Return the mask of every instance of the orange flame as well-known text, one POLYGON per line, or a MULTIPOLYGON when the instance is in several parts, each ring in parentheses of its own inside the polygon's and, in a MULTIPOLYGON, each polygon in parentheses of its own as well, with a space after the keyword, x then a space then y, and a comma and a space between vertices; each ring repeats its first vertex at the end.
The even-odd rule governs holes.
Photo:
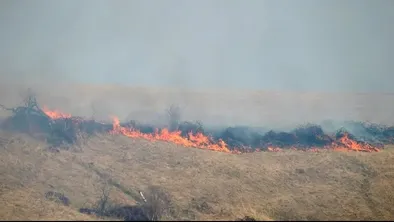
POLYGON ((56 110, 49 110, 49 109, 45 107, 42 109, 45 114, 52 119, 69 118, 71 118, 71 115, 70 114, 66 114, 56 110))
MULTIPOLYGON (((350 138, 348 133, 345 133, 343 137, 342 137, 338 140, 334 141, 331 145, 320 148, 314 147, 309 148, 303 151, 314 152, 318 152, 326 150, 344 151, 348 151, 369 152, 378 152, 381 150, 380 149, 372 145, 365 143, 358 142, 350 138)), ((278 147, 269 147, 268 146, 267 151, 274 152, 280 152, 284 150, 278 147)), ((300 150, 294 147, 291 147, 290 150, 300 150)))
POLYGON ((132 138, 143 138, 151 141, 156 140, 166 141, 170 142, 187 147, 192 147, 211 150, 216 151, 230 153, 240 153, 237 151, 230 151, 227 144, 222 140, 220 140, 216 143, 212 142, 210 138, 200 133, 193 134, 191 132, 188 134, 189 138, 181 137, 181 131, 170 132, 168 129, 163 129, 159 132, 158 130, 152 134, 143 133, 138 130, 132 128, 128 128, 120 126, 120 122, 117 117, 113 117, 113 130, 110 132, 114 134, 120 134, 132 138))
POLYGON ((339 143, 341 144, 333 144, 333 148, 336 150, 351 150, 355 151, 372 152, 379 152, 380 150, 376 147, 373 146, 369 144, 364 143, 360 143, 350 138, 348 133, 345 133, 343 137, 339 139, 339 143))
MULTIPOLYGON (((120 134, 132 138, 141 138, 152 141, 157 140, 166 141, 187 147, 191 147, 205 149, 222 152, 240 154, 240 150, 230 150, 227 144, 222 139, 217 142, 213 142, 211 138, 201 133, 196 133, 188 132, 188 138, 183 137, 180 131, 171 132, 167 129, 158 130, 156 129, 154 134, 143 133, 136 129, 124 127, 120 125, 120 120, 116 117, 112 117, 113 121, 113 130, 110 131, 111 134, 120 134)), ((304 151, 317 152, 325 150, 346 151, 380 152, 380 149, 369 144, 357 142, 349 137, 349 134, 345 133, 343 137, 335 141, 329 146, 321 148, 312 147, 304 151)), ((73 117, 69 114, 66 114, 56 110, 50 110, 44 106, 43 112, 52 119, 69 118, 73 117)), ((279 147, 268 147, 266 151, 273 152, 280 152, 284 150, 279 147)), ((290 147, 290 150, 300 150, 294 147, 290 147)))
POLYGON ((282 151, 282 149, 278 147, 268 147, 267 150, 271 152, 278 152, 282 151))

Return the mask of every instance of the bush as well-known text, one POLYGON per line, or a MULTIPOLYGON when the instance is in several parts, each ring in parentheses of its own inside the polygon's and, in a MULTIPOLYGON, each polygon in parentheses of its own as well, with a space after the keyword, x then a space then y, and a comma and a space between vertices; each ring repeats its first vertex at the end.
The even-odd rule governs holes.
POLYGON ((161 219, 169 214, 171 214, 172 206, 172 202, 170 196, 159 187, 155 186, 151 186, 150 188, 149 186, 148 192, 146 198, 146 202, 142 205, 142 209, 144 213, 145 216, 151 221, 156 221, 161 219))
POLYGON ((52 201, 63 204, 63 205, 68 206, 70 205, 70 201, 69 200, 64 194, 57 192, 51 191, 49 191, 45 193, 45 198, 52 201))
POLYGON ((109 186, 103 186, 102 193, 96 205, 93 209, 86 208, 82 208, 78 211, 86 214, 94 214, 100 217, 109 217, 122 219, 126 221, 156 221, 161 220, 170 214, 171 214, 172 206, 170 197, 161 189, 155 186, 149 187, 147 192, 146 201, 134 206, 127 205, 125 206, 114 204, 111 202, 109 197, 110 191, 109 186))

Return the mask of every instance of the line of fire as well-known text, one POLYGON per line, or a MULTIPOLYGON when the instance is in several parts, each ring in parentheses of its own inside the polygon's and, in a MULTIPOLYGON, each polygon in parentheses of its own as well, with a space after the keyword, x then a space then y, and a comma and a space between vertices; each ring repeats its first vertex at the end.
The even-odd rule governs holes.
POLYGON ((148 125, 138 124, 133 120, 122 124, 117 117, 113 117, 113 123, 102 123, 98 121, 74 116, 39 106, 35 96, 27 96, 22 107, 10 108, 1 105, 2 109, 10 111, 11 115, 0 124, 3 130, 17 131, 35 136, 39 135, 52 146, 61 146, 65 144, 75 144, 84 137, 102 133, 117 134, 132 138, 141 138, 152 141, 165 141, 187 147, 237 154, 262 151, 279 152, 287 149, 316 152, 327 150, 371 152, 379 152, 385 145, 394 143, 394 127, 360 122, 354 122, 369 136, 363 137, 356 137, 344 128, 339 129, 333 133, 325 133, 320 125, 308 124, 287 132, 270 131, 263 133, 254 132, 245 127, 230 127, 220 131, 210 132, 203 127, 200 122, 180 122, 175 129, 159 128, 148 125))

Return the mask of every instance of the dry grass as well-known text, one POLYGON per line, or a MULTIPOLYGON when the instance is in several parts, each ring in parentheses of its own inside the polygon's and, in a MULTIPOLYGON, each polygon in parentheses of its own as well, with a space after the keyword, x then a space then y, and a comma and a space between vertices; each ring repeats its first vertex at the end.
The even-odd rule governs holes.
POLYGON ((0 199, 1 208, 0 210, 1 220, 45 220, 49 221, 64 220, 80 220, 93 221, 98 219, 94 217, 87 215, 82 214, 75 210, 47 200, 35 190, 32 188, 24 188, 20 189, 15 189, 1 194, 0 199))
POLYGON ((2 183, 0 197, 3 207, 0 215, 0 219, 71 219, 88 220, 93 218, 77 212, 78 208, 93 206, 99 198, 103 184, 108 183, 112 188, 110 196, 112 202, 119 204, 134 204, 140 200, 138 192, 143 191, 145 195, 149 196, 149 187, 154 186, 160 187, 171 197, 174 208, 164 219, 219 220, 234 219, 248 215, 263 220, 341 220, 390 220, 394 219, 394 194, 390 191, 394 190, 394 150, 388 149, 378 153, 328 152, 320 153, 298 152, 291 151, 282 153, 255 153, 235 155, 182 147, 162 142, 149 143, 143 140, 135 140, 119 136, 104 135, 88 141, 81 152, 63 151, 59 153, 52 153, 45 150, 45 145, 22 135, 9 136, 4 132, 0 133, 3 142, 0 148, 1 179, 2 183), (67 207, 44 199, 44 192, 51 190, 63 193, 70 199, 71 205, 67 207))
MULTIPOLYGON (((0 219, 49 219, 88 220, 94 218, 77 212, 80 207, 93 207, 100 197, 103 184, 108 184, 112 189, 110 196, 112 203, 133 205, 140 201, 139 190, 148 196, 150 186, 161 187, 171 198, 174 208, 162 219, 217 220, 236 219, 248 215, 263 220, 295 220, 300 219, 315 220, 393 220, 394 188, 394 150, 388 149, 378 153, 328 152, 320 153, 290 152, 278 153, 255 153, 235 155, 182 147, 162 142, 151 143, 141 140, 105 135, 86 141, 80 151, 62 151, 58 153, 48 152, 45 144, 24 136, 0 131, 0 201, 3 207, 0 212, 0 219), (70 199, 70 206, 63 206, 45 199, 46 191, 60 192, 70 199)), ((110 113, 118 116, 160 121, 160 114, 171 104, 178 104, 183 110, 184 119, 196 119, 212 123, 241 123, 259 125, 267 124, 274 125, 298 119, 313 121, 319 118, 340 117, 347 119, 360 119, 391 123, 394 107, 388 106, 394 95, 348 94, 316 94, 260 92, 201 92, 197 93, 154 90, 150 89, 95 86, 81 86, 67 87, 53 86, 52 89, 40 87, 35 88, 42 104, 78 115, 90 116, 94 114, 96 118, 106 118, 110 113), (384 105, 386 109, 375 109, 384 105)), ((22 99, 17 95, 25 86, 18 87, 0 86, 0 95, 4 95, 0 103, 12 106, 22 99)))

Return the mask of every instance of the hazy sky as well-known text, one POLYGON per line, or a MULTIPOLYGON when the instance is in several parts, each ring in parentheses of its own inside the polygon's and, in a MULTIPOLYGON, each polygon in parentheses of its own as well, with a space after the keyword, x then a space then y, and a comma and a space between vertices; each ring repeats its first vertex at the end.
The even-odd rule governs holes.
POLYGON ((206 88, 227 88, 293 90, 389 91, 393 92, 394 71, 394 1, 390 0, 180 0, 110 0, 106 1, 98 0, 33 0, 1 0, 0 5, 0 75, 20 78, 56 81, 79 81, 95 83, 117 83, 148 86, 166 86, 206 88))

